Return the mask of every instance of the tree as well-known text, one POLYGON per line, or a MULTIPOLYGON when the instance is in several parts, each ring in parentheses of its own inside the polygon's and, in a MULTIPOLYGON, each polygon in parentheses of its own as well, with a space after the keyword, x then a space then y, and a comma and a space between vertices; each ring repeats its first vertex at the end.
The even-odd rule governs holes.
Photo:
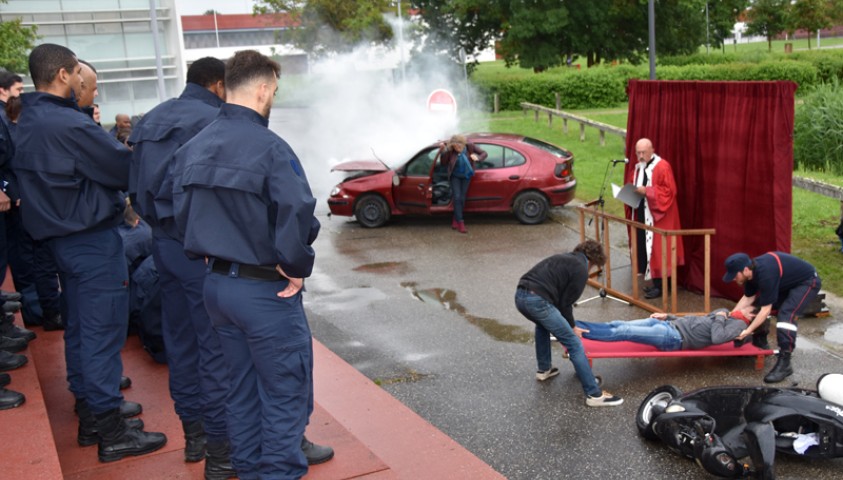
POLYGON ((568 10, 561 2, 554 0, 530 0, 522 2, 513 2, 513 8, 508 24, 504 25, 505 30, 501 45, 507 65, 517 63, 523 68, 531 68, 537 73, 564 63, 563 53, 573 54, 573 47, 570 35, 566 31, 570 21, 568 10))
POLYGON ((417 9, 422 20, 415 34, 420 46, 419 53, 436 57, 446 57, 456 63, 461 63, 460 50, 473 57, 490 46, 493 41, 500 39, 502 29, 509 15, 508 0, 411 0, 409 3, 412 8, 417 9))
POLYGON ((805 30, 809 32, 808 41, 808 48, 811 48, 811 34, 833 25, 833 8, 832 3, 827 0, 798 0, 791 5, 790 20, 789 24, 791 32, 800 29, 805 30))
POLYGON ((747 12, 747 28, 746 33, 749 35, 762 35, 766 37, 768 42, 768 51, 772 51, 772 38, 784 31, 788 28, 788 21, 790 9, 790 0, 754 0, 751 6, 747 12))
POLYGON ((710 44, 715 48, 724 47, 725 39, 733 35, 734 26, 742 12, 746 10, 750 2, 749 0, 712 0, 707 2, 709 14, 709 25, 708 29, 710 44))
POLYGON ((308 0, 304 2, 293 0, 258 0, 253 12, 261 14, 274 13, 287 13, 298 26, 292 30, 289 37, 296 46, 311 54, 320 55, 332 52, 347 52, 361 44, 369 43, 382 44, 391 41, 394 33, 382 14, 393 9, 390 0, 308 0))
MULTIPOLYGON (((0 50, 0 68, 4 68, 13 72, 26 72, 28 69, 28 53, 34 46, 34 42, 38 39, 36 26, 28 27, 22 26, 20 18, 0 23, 0 43, 3 47, 0 50)), ((6 0, 0 0, 0 3, 6 3, 6 0)))

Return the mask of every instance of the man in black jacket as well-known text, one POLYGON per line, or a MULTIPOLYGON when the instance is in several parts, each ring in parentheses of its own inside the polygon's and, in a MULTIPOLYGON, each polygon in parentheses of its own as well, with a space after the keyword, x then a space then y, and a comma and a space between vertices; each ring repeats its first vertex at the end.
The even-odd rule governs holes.
POLYGON ((593 407, 622 405, 623 398, 601 390, 591 370, 580 338, 581 334, 575 326, 572 308, 573 304, 581 295, 586 285, 590 265, 603 266, 606 256, 601 245, 592 239, 575 246, 574 252, 554 255, 543 260, 522 276, 518 283, 515 298, 516 306, 520 313, 535 324, 535 339, 538 368, 536 377, 540 382, 559 374, 558 368, 552 367, 550 335, 554 335, 566 349, 587 397, 586 404, 593 407))

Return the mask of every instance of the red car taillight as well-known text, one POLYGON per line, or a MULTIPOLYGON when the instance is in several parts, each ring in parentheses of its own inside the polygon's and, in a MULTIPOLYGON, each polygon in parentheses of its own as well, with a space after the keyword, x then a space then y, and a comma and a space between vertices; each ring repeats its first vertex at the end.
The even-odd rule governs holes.
POLYGON ((568 178, 573 174, 572 169, 570 163, 566 161, 567 162, 557 163, 554 172, 554 176, 561 178, 568 178))

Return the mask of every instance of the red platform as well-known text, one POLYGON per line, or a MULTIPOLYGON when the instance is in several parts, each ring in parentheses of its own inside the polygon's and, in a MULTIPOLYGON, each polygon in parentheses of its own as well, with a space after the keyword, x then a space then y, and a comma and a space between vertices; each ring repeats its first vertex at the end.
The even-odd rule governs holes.
MULTIPOLYGON (((141 416, 150 431, 163 431, 168 437, 168 445, 153 454, 128 458, 109 464, 98 463, 96 447, 79 447, 76 443, 77 422, 73 410, 73 398, 66 387, 62 332, 45 332, 36 327, 38 337, 24 353, 29 357, 28 365, 10 372, 13 381, 8 388, 24 393, 28 399, 21 407, 0 412, 0 437, 4 442, 4 452, 0 460, 0 471, 6 479, 119 479, 124 480, 203 479, 203 463, 189 464, 183 461, 184 444, 181 427, 168 392, 168 373, 166 367, 155 363, 142 348, 135 337, 129 339, 123 351, 124 373, 132 378, 134 385, 123 393, 127 399, 141 403, 145 409, 141 416)), ((500 479, 504 477, 402 404, 319 343, 314 341, 315 365, 314 376, 316 407, 306 434, 315 442, 332 446, 336 453, 333 460, 311 468, 306 478, 310 480, 414 478, 419 479, 466 478, 477 479, 500 479)))
POLYGON ((755 369, 760 371, 764 366, 764 357, 775 354, 775 350, 761 349, 748 343, 736 348, 731 342, 695 350, 661 351, 652 346, 625 341, 613 342, 596 341, 583 338, 582 341, 590 366, 594 358, 626 358, 649 357, 715 357, 752 356, 756 358, 755 369))

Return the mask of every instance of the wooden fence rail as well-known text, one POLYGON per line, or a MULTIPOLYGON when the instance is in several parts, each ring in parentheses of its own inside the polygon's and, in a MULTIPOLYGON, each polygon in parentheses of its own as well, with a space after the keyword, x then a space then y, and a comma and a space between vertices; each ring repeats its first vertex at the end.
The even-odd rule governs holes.
POLYGON ((598 129, 600 137, 600 145, 605 147, 605 135, 608 133, 618 136, 625 140, 627 130, 606 124, 556 109, 551 108, 526 102, 519 103, 526 116, 528 110, 533 110, 537 122, 541 113, 547 114, 548 122, 548 126, 552 126, 553 118, 558 117, 562 119, 563 125, 563 132, 568 134, 568 120, 579 122, 580 132, 580 142, 585 141, 585 127, 588 126, 598 129))

